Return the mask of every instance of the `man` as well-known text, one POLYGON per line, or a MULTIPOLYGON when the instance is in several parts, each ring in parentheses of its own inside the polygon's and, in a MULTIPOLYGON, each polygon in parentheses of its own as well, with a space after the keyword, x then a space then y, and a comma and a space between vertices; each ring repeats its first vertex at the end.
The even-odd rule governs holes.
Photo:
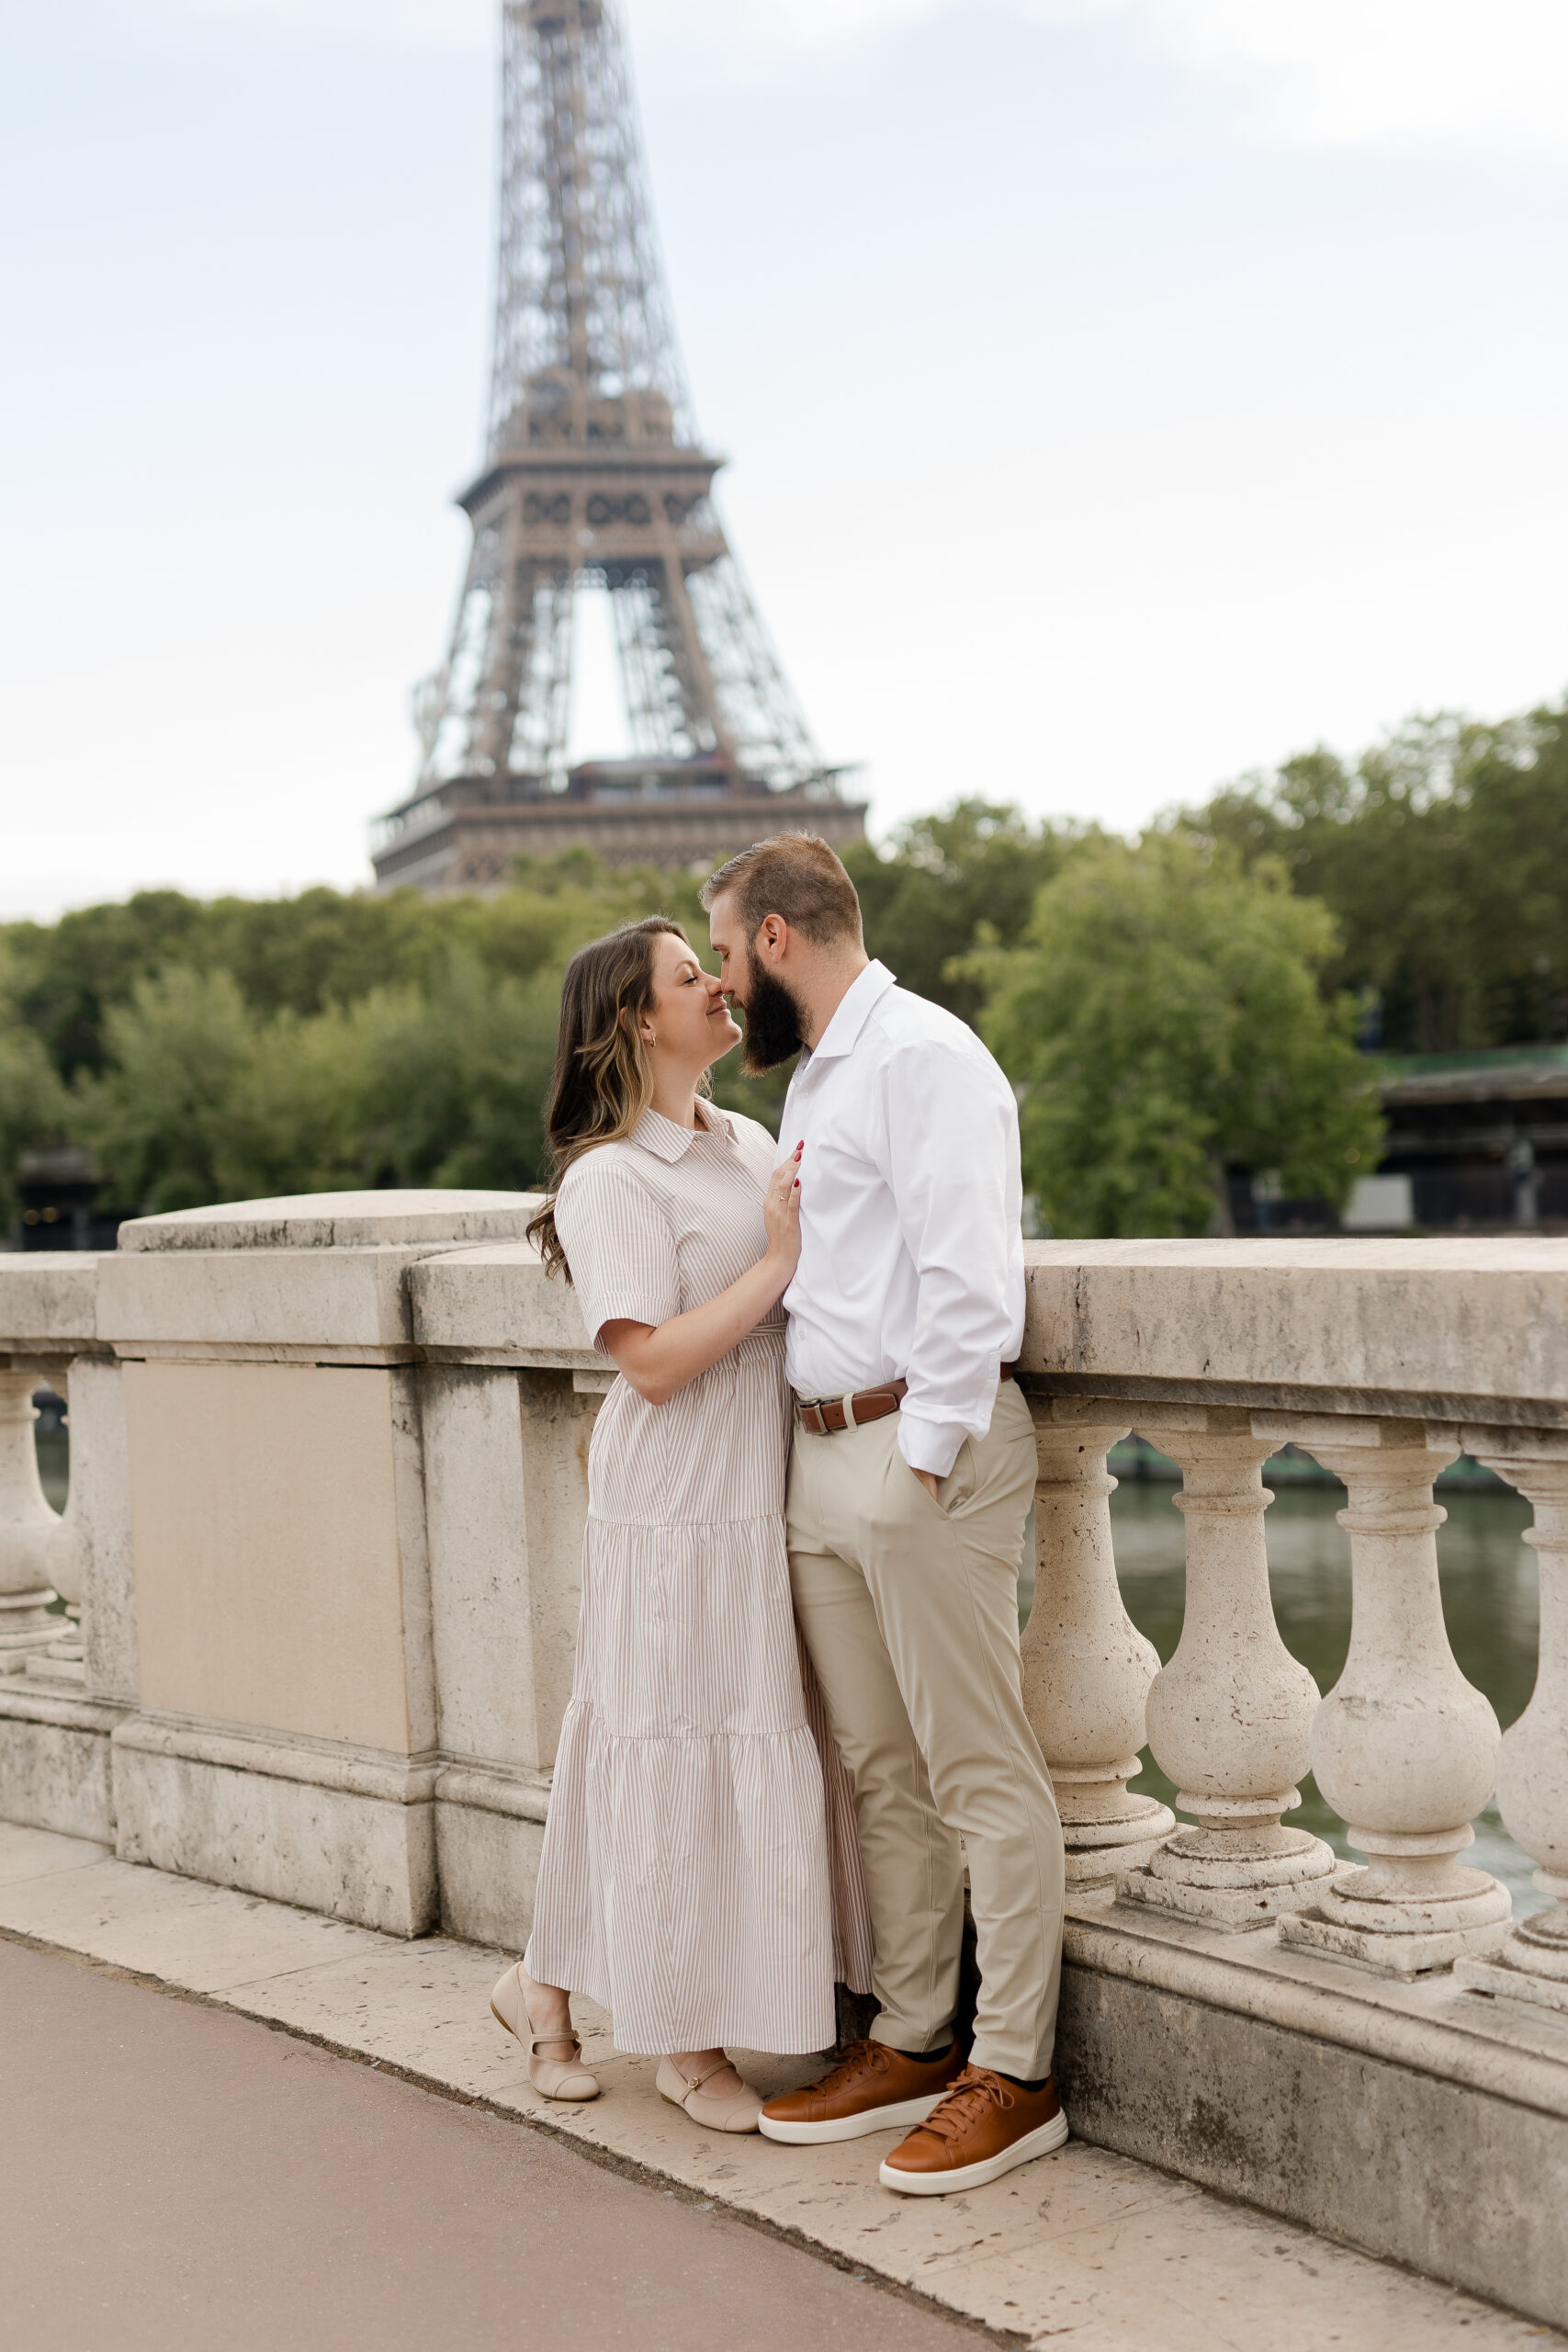
POLYGON ((788 1372, 797 1404, 786 1513, 795 1611, 852 1781, 875 1946, 873 2030, 819 2083, 766 2103, 760 2126, 769 2137, 806 2144, 914 2126, 880 2167, 886 2187, 928 2195, 972 2188, 1062 2143, 1067 2134, 1050 2075, 1060 1965, 1064 1849, 1049 1778, 1021 1705, 1016 1580, 1037 1458, 1030 1413, 1008 1370, 1021 1343, 1024 1306, 1017 1105, 1002 1071, 971 1031, 950 1013, 904 990, 865 953, 855 888, 828 844, 809 835, 775 835, 722 865, 703 890, 726 992, 746 1012, 745 1068, 759 1073, 805 1048, 785 1102, 780 1155, 802 1143, 800 1265, 786 1295, 788 1372), (954 2037, 966 1857, 981 1981, 969 2061, 954 2037))

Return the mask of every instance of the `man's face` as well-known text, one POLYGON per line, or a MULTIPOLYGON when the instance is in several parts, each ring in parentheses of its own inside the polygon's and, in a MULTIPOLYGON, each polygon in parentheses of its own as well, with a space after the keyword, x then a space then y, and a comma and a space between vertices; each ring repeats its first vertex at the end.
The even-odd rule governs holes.
POLYGON ((748 939, 730 899, 720 898, 710 910, 710 940, 719 961, 719 978, 728 1001, 746 1014, 741 1065, 746 1075, 757 1077, 788 1060, 804 1044, 802 1010, 792 989, 758 951, 775 948, 770 917, 752 939, 748 939))
POLYGON ((720 897, 709 910, 711 945, 718 960, 720 984, 730 1004, 746 1010, 749 972, 748 943, 731 899, 720 897))

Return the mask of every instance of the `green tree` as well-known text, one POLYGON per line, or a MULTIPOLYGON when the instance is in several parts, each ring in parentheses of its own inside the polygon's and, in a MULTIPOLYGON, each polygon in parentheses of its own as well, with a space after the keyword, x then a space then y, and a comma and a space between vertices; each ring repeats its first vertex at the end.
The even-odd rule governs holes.
POLYGON ((12 991, 14 974, 10 958, 0 948, 0 1230, 10 1225, 18 1211, 17 1164, 23 1152, 63 1142, 69 1136, 72 1111, 70 1100, 40 1037, 17 1014, 12 991))
POLYGON ((1318 978, 1337 949, 1333 920, 1319 903, 1294 898, 1280 865, 1261 862, 1248 874, 1236 853, 1176 833, 1154 833, 1136 848, 1108 839, 1081 843, 1038 893, 1024 943, 967 958, 966 973, 987 991, 980 1029, 1020 1090, 1025 1180, 1052 1231, 1064 1235, 1198 1234, 1224 1224, 1224 1172, 1229 1165, 1279 1172, 1287 1193, 1342 1202, 1358 1170, 1374 1166, 1382 1125, 1367 1064, 1354 1049, 1355 1001, 1323 997, 1318 978))
POLYGON ((666 910, 705 938, 695 878, 686 874, 609 867, 589 851, 575 851, 549 860, 519 859, 512 887, 492 896, 431 899, 410 888, 378 897, 315 888, 286 899, 197 901, 173 891, 141 891, 125 903, 77 910, 51 926, 24 922, 0 927, 17 1014, 41 1037, 61 1076, 102 1071, 108 1057, 107 1015, 131 1001, 138 983, 175 965, 196 973, 227 972, 251 1012, 265 1019, 288 1011, 303 1017, 363 1001, 378 989, 430 987, 457 952, 490 972, 522 978, 561 967, 575 947, 629 918, 666 910))
POLYGON ((4 936, 12 967, 17 1010, 42 1039, 58 1073, 69 1080, 80 1069, 98 1070, 104 1062, 104 1018, 109 1006, 128 1002, 136 984, 172 963, 189 964, 208 920, 202 904, 173 890, 141 891, 122 904, 100 905, 69 912, 51 927, 25 922, 6 926, 4 936))
POLYGON ((255 1026, 235 982, 227 972, 202 974, 175 966, 134 984, 130 1003, 112 1008, 104 1018, 108 1062, 101 1075, 79 1078, 75 1092, 74 1132, 96 1152, 108 1198, 152 1213, 197 1206, 236 1196, 226 1182, 234 1107, 255 1059, 255 1026))
POLYGON ((355 1013, 331 1004, 321 1013, 304 1017, 287 1008, 269 1021, 250 1020, 246 1051, 234 1064, 215 1125, 213 1200, 242 1200, 362 1187, 374 1182, 364 1140, 367 1053, 355 1013))
POLYGON ((1221 790, 1202 808, 1171 814, 1168 826, 1232 846, 1245 862, 1281 860, 1298 893, 1321 899, 1335 914, 1340 938, 1325 982, 1363 991, 1380 1007, 1382 1043, 1392 1050, 1467 1050, 1568 1036, 1568 703, 1486 725, 1453 715, 1414 719, 1352 765, 1322 748, 1221 790))
POLYGON ((456 955, 426 992, 408 990, 373 995, 350 1018, 359 1054, 358 1121, 363 1182, 529 1190, 540 1182, 545 1158, 543 1115, 558 1019, 558 972, 547 969, 526 980, 488 973, 469 956, 456 955))
POLYGON ((962 961, 985 934, 1003 945, 1014 944, 1026 930, 1037 889, 1057 871, 1080 830, 1046 821, 1036 827, 1016 807, 966 797, 942 814, 917 819, 897 831, 886 850, 858 843, 845 853, 845 862, 861 897, 868 950, 886 964, 903 986, 945 1006, 974 1025, 982 1001, 982 984, 962 961))

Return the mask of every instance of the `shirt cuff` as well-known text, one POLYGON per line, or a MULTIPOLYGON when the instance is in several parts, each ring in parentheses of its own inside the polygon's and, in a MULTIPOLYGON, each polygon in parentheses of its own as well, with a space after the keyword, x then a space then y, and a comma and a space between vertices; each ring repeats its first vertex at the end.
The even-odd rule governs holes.
POLYGON ((931 1421, 910 1414, 907 1409, 901 1412, 897 1443, 899 1452, 911 1468, 944 1477, 951 1473, 967 1431, 962 1423, 931 1421))

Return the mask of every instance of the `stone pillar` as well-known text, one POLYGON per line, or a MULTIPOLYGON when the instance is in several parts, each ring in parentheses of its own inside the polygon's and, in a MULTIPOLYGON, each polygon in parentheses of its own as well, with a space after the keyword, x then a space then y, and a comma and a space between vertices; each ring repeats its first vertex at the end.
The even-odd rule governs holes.
POLYGON ((1145 1864, 1176 1826, 1173 1813, 1156 1799, 1127 1791, 1145 1737, 1145 1700, 1159 1666, 1156 1650, 1134 1626, 1122 1603, 1115 1569, 1108 1503, 1118 1481, 1107 1472, 1107 1452, 1128 1430, 1104 1408, 1088 1408, 1096 1417, 1079 1419, 1060 1399, 1031 1398, 1040 1457, 1035 1498, 1036 1584, 1033 1608, 1022 1639, 1023 1701, 1053 1777, 1063 1826, 1067 1882, 1081 1888, 1110 1883, 1118 1871, 1145 1864))
POLYGON ((55 1638, 27 1656, 26 1670, 29 1679, 59 1688, 85 1689, 86 1678, 83 1614, 85 1546, 79 1500, 79 1485, 74 1473, 76 1433, 71 1411, 71 1373, 62 1368, 51 1368, 48 1382, 66 1404, 65 1425, 72 1443, 73 1471, 64 1512, 54 1517, 46 1554, 50 1583, 66 1605, 64 1621, 55 1620, 55 1638))
POLYGON ((423 1373, 423 1431, 441 1773, 434 1791, 442 1925, 450 1934, 520 1951, 526 1940, 559 1726, 570 1694, 581 1589, 580 1564, 587 1502, 586 1450, 604 1387, 582 1389, 569 1370, 434 1364, 423 1373))
POLYGON ((80 1597, 86 1690, 93 1699, 119 1706, 135 1706, 139 1697, 139 1667, 130 1523, 131 1513, 123 1373, 119 1363, 82 1355, 71 1364, 69 1395, 70 1487, 66 1516, 80 1597))
POLYGON ((0 1674, 25 1671, 29 1655, 42 1652, 66 1632, 66 1623, 48 1606, 57 1596, 49 1573, 56 1556, 59 1519, 45 1498, 39 1477, 34 1430, 38 1415, 31 1400, 38 1377, 29 1370, 0 1369, 0 1674))
POLYGON ((1282 1826, 1280 1815, 1301 1801, 1295 1782, 1305 1770, 1318 1692, 1311 1675, 1286 1650, 1275 1624, 1269 1579, 1263 1514, 1273 1495, 1261 1485, 1261 1468, 1274 1443, 1254 1436, 1245 1417, 1212 1410, 1199 1430, 1161 1423, 1154 1434, 1182 1468, 1185 1486, 1176 1500, 1188 1522, 1186 1601, 1180 1645, 1150 1690, 1146 1714, 1155 1758, 1178 1784, 1177 1805, 1198 1821, 1160 1848, 1147 1866, 1117 1881, 1121 1899, 1187 1917, 1226 1930, 1258 1928, 1311 1902, 1338 1866, 1329 1847, 1305 1831, 1282 1826))
POLYGON ((1458 1865, 1456 1856, 1474 1841, 1471 1823, 1493 1791, 1500 1731, 1491 1704, 1461 1675, 1449 1645, 1439 1594, 1435 1532, 1447 1514, 1433 1499, 1433 1479, 1459 1448, 1430 1443, 1419 1424, 1373 1426, 1373 1442, 1311 1443, 1314 1455, 1347 1485, 1350 1506, 1338 1515, 1352 1538, 1353 1632, 1344 1673, 1318 1713, 1311 1757, 1321 1792, 1347 1824, 1348 1842, 1369 1860, 1321 1892, 1313 1916, 1283 1924, 1281 1941, 1349 1958, 1386 1974, 1406 1977, 1448 1965, 1462 1953, 1495 1951, 1512 1914, 1507 1891, 1487 1873, 1458 1865))
POLYGON ((1568 2015, 1568 1455, 1517 1455, 1507 1453, 1480 1457, 1531 1501, 1536 1522, 1524 1537, 1540 1555, 1540 1646, 1537 1681, 1529 1705, 1503 1738, 1497 1779, 1498 1807, 1510 1834, 1539 1864, 1533 1883, 1541 1893, 1555 1898, 1551 1908, 1523 1920, 1506 1937, 1496 1962, 1463 1958, 1454 1966, 1456 1979, 1478 1991, 1525 1998, 1568 2015))
POLYGON ((129 1224, 98 1272, 97 1334, 118 1356, 134 1590, 118 1623, 121 1650, 134 1626, 136 1709, 115 1724, 111 1741, 117 1851, 124 1858, 346 1917, 392 1934, 421 1935, 439 1918, 434 1795, 440 1779, 420 1347, 412 1330, 408 1277, 424 1259, 468 1241, 516 1239, 537 1203, 530 1195, 407 1191, 238 1204, 129 1224))

